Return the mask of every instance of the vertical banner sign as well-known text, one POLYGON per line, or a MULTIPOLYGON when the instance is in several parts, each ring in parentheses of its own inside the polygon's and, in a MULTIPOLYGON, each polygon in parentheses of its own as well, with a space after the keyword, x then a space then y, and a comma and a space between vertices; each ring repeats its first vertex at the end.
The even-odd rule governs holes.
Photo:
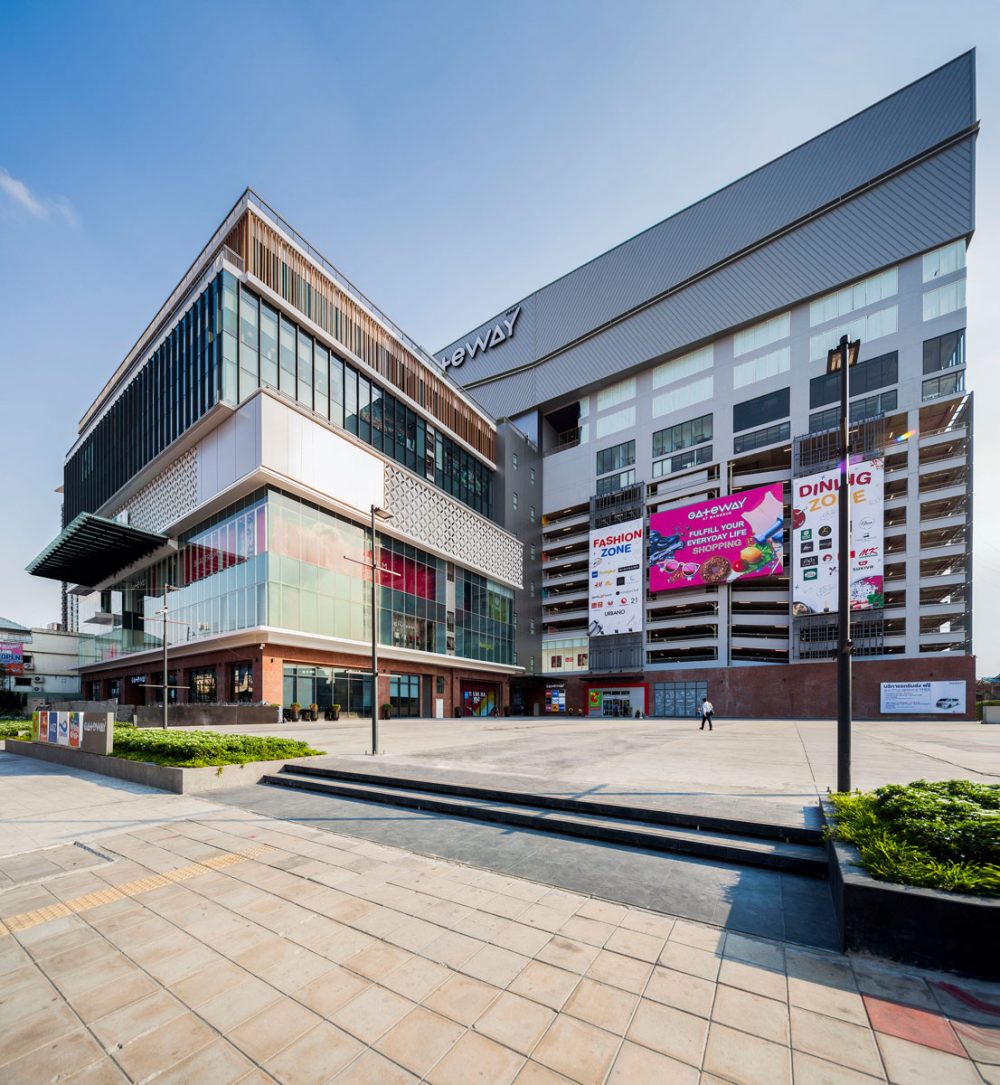
POLYGON ((644 540, 643 519, 634 520, 590 532, 589 637, 640 632, 643 624, 643 586, 644 540))
MULTIPOLYGON (((793 480, 793 613, 797 615, 836 612, 838 605, 839 531, 839 466, 819 473, 793 480)), ((850 605, 852 612, 884 607, 884 480, 883 459, 877 458, 852 462, 850 473, 852 532, 850 559, 850 605)))
POLYGON ((728 583, 736 580, 782 574, 784 551, 783 483, 776 483, 730 495, 668 509, 654 514, 650 517, 649 582, 651 592, 728 583))

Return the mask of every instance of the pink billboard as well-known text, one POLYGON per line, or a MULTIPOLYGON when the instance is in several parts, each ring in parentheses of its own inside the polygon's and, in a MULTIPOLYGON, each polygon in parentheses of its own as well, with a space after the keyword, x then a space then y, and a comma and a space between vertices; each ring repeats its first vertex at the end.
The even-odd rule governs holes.
POLYGON ((740 579, 780 574, 783 569, 783 532, 784 526, 783 483, 777 483, 659 512, 650 517, 649 546, 649 585, 652 592, 705 585, 717 585, 740 579))

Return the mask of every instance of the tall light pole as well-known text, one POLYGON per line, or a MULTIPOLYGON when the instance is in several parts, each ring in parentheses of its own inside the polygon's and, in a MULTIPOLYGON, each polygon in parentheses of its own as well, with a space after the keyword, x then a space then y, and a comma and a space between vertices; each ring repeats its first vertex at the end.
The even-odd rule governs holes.
POLYGON ((167 602, 168 592, 178 590, 175 586, 165 583, 163 596, 164 600, 163 607, 154 614, 162 615, 163 623, 162 639, 163 653, 163 705, 162 728, 166 730, 168 726, 168 635, 167 629, 169 608, 167 602))
POLYGON ((371 520, 370 526, 371 538, 371 548, 368 562, 345 555, 346 559, 357 564, 367 565, 370 569, 371 583, 371 605, 372 627, 371 652, 372 670, 372 701, 371 714, 372 742, 371 755, 379 753, 378 740, 378 599, 377 593, 378 585, 377 573, 381 571, 390 576, 400 575, 391 570, 381 570, 377 552, 376 533, 376 520, 386 522, 392 518, 392 514, 380 507, 372 504, 370 508, 371 520))
POLYGON ((850 579, 852 544, 851 530, 850 461, 849 370, 857 362, 861 340, 851 342, 844 334, 838 346, 828 352, 827 373, 840 373, 840 391, 841 411, 839 453, 840 465, 840 480, 838 494, 839 532, 837 688, 838 714, 837 741, 837 791, 844 792, 851 791, 851 743, 852 687, 851 659, 853 649, 850 627, 850 579))

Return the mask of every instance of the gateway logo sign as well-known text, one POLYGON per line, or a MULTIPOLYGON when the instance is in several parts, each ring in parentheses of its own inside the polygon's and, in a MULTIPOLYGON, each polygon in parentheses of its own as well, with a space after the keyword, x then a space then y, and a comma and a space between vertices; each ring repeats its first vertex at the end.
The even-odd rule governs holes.
POLYGON ((518 306, 489 329, 476 336, 472 342, 468 341, 443 359, 443 368, 459 367, 467 360, 496 347, 513 337, 516 324, 521 312, 521 306, 518 306))

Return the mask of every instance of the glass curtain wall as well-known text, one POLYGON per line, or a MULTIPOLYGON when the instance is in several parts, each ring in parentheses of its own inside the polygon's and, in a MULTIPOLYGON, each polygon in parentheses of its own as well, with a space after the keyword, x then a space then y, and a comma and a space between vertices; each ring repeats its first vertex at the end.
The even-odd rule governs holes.
POLYGON ((275 388, 423 477, 478 512, 490 517, 492 511, 493 472, 401 401, 332 352, 245 287, 237 285, 231 273, 221 273, 224 376, 224 398, 231 402, 243 402, 261 385, 275 388))

